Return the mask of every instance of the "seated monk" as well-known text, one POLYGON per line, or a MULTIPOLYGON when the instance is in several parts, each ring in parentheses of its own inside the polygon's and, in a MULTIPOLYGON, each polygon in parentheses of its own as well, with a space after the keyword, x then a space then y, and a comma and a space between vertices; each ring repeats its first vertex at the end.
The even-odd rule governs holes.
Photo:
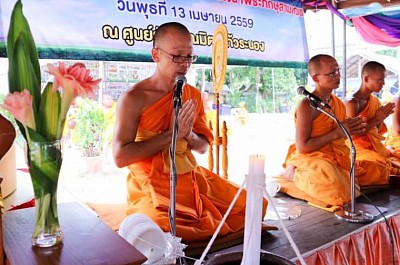
MULTIPOLYGON (((305 200, 319 207, 326 208, 342 206, 351 201, 350 160, 350 150, 345 143, 346 137, 334 120, 311 106, 309 98, 304 98, 299 104, 295 113, 295 144, 290 145, 284 165, 285 171, 280 181, 281 185, 281 191, 293 197, 305 200)), ((321 54, 311 58, 308 64, 308 71, 314 82, 316 87, 313 94, 330 105, 332 109, 332 113, 341 122, 349 133, 354 134, 363 132, 366 125, 361 117, 346 119, 346 110, 342 101, 331 92, 340 85, 340 71, 337 61, 332 56, 321 54)))
POLYGON ((388 131, 386 139, 385 144, 387 148, 390 152, 392 156, 390 159, 390 161, 392 165, 391 171, 391 175, 400 175, 400 170, 398 172, 394 172, 393 168, 395 167, 400 168, 400 112, 400 92, 394 97, 393 102, 395 105, 394 112, 392 116, 392 124, 389 130, 388 131))
MULTIPOLYGON (((112 146, 115 163, 119 167, 128 167, 130 172, 127 178, 128 200, 126 215, 140 213, 148 216, 166 232, 170 231, 169 213, 170 195, 170 160, 169 149, 172 137, 174 120, 174 109, 173 105, 174 87, 176 77, 187 73, 191 64, 197 58, 193 53, 192 36, 186 27, 176 22, 162 24, 156 31, 151 53, 156 66, 155 73, 127 90, 119 99, 116 112, 116 121, 112 146)), ((202 167, 198 166, 191 151, 205 153, 214 136, 207 125, 204 108, 200 91, 189 85, 185 85, 182 95, 182 107, 178 116, 179 128, 177 133, 176 154, 177 183, 176 188, 176 236, 181 238, 185 242, 192 242, 210 239, 218 226, 238 190, 238 186, 202 167)), ((244 190, 239 197, 218 235, 228 235, 244 229, 246 194, 244 190)), ((263 216, 265 215, 267 202, 263 202, 263 216)))
POLYGON ((391 155, 389 151, 386 147, 383 142, 386 138, 382 135, 388 131, 384 121, 394 110, 394 103, 389 103, 383 106, 378 98, 371 93, 379 93, 385 83, 386 70, 384 66, 378 62, 370 61, 363 66, 361 74, 362 80, 360 88, 351 95, 345 102, 347 115, 351 117, 361 116, 367 118, 367 126, 364 134, 352 137, 356 150, 356 157, 357 165, 362 167, 366 173, 356 177, 361 187, 365 186, 386 185, 389 183, 389 177, 390 173, 398 173, 399 167, 391 163, 389 159, 391 155))

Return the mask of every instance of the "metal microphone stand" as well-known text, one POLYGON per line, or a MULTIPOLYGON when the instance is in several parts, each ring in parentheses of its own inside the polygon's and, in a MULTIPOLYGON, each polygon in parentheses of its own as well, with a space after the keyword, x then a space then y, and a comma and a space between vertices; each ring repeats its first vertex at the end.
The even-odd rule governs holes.
MULTIPOLYGON (((350 134, 343 125, 336 117, 333 113, 328 112, 319 104, 315 102, 310 100, 310 105, 321 112, 333 119, 346 136, 350 143, 351 149, 350 147, 351 155, 351 168, 350 172, 351 186, 351 197, 350 208, 347 204, 344 209, 335 212, 335 214, 338 218, 346 221, 359 223, 362 222, 369 222, 373 220, 374 216, 363 209, 368 208, 359 203, 356 210, 355 195, 355 171, 356 153, 356 149, 354 145, 350 134)), ((328 109, 332 109, 327 103, 328 109)))
POLYGON ((176 212, 176 191, 177 175, 175 159, 175 155, 177 135, 179 128, 179 123, 178 119, 179 115, 179 112, 181 108, 181 97, 177 98, 174 98, 174 121, 173 128, 172 139, 169 151, 170 153, 170 200, 169 213, 168 211, 169 217, 170 227, 172 236, 176 236, 176 222, 175 218, 176 212))

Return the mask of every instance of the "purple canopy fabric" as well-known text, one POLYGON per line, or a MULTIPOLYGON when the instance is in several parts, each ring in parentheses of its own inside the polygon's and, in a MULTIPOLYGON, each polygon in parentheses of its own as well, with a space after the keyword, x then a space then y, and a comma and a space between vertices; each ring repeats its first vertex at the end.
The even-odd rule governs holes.
POLYGON ((367 42, 391 47, 396 47, 400 45, 400 38, 394 37, 388 34, 382 27, 378 27, 363 17, 354 17, 356 18, 352 18, 352 22, 360 36, 367 42))
POLYGON ((350 18, 340 12, 327 1, 325 4, 327 9, 328 9, 334 14, 346 21, 351 21, 354 26, 359 34, 365 41, 370 43, 393 47, 396 47, 400 45, 400 14, 397 9, 397 12, 388 12, 377 14, 361 16, 354 17, 350 18))
POLYGON ((331 3, 327 2, 326 1, 326 6, 328 10, 329 10, 336 15, 342 19, 346 21, 350 19, 349 18, 338 11, 331 3))
POLYGON ((385 32, 389 35, 396 38, 400 38, 400 19, 398 18, 394 18, 381 15, 370 15, 364 17, 367 21, 375 26, 385 32))

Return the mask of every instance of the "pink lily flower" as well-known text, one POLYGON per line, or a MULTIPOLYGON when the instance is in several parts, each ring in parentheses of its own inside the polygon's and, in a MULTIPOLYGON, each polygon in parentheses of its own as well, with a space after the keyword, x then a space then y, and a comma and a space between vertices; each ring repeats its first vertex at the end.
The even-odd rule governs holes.
MULTIPOLYGON (((57 91, 60 87, 62 88, 61 95, 62 100, 61 105, 60 121, 59 128, 63 128, 65 120, 68 110, 74 99, 78 96, 92 95, 99 87, 98 86, 102 79, 94 79, 90 75, 90 70, 86 68, 84 64, 80 63, 76 63, 66 69, 65 64, 66 63, 60 62, 58 68, 52 64, 47 65, 48 69, 48 73, 54 76, 53 91, 57 91)), ((58 134, 62 132, 60 131, 58 134)))
POLYGON ((32 104, 32 96, 28 90, 26 88, 21 92, 16 92, 7 95, 1 107, 8 111, 20 122, 26 127, 27 126, 36 131, 36 128, 33 109, 32 104))
POLYGON ((102 79, 94 79, 90 75, 90 70, 86 69, 85 65, 81 63, 76 63, 66 69, 65 64, 66 63, 60 62, 58 67, 48 63, 48 72, 54 76, 53 90, 56 91, 60 86, 65 90, 73 90, 71 91, 63 91, 63 93, 67 92, 68 93, 73 92, 75 98, 78 95, 82 96, 90 94, 93 94, 96 89, 98 89, 98 86, 102 79))

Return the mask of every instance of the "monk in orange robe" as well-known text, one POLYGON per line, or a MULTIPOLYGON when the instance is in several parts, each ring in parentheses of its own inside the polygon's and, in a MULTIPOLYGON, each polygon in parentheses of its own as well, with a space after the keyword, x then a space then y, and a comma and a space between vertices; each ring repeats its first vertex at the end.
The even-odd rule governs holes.
MULTIPOLYGON (((155 73, 148 78, 141 81, 128 90, 120 97, 117 108, 116 123, 113 140, 113 153, 115 162, 118 167, 128 167, 130 171, 127 179, 128 193, 128 207, 127 214, 141 213, 147 215, 165 231, 171 231, 168 212, 170 201, 170 158, 169 149, 172 137, 174 112, 173 101, 175 77, 186 74, 191 64, 197 58, 193 54, 193 49, 191 35, 185 26, 174 22, 161 25, 155 33, 153 48, 151 54, 157 65, 155 73)), ((203 153, 207 150, 209 143, 213 141, 213 135, 206 123, 205 113, 200 91, 189 85, 184 86, 182 96, 182 107, 178 116, 179 129, 176 136, 176 167, 177 171, 175 228, 177 236, 182 238, 184 242, 190 242, 210 239, 221 221, 238 190, 238 186, 202 167, 198 166, 194 157, 192 151, 203 153)), ((226 235, 244 229, 246 194, 244 190, 239 197, 218 235, 226 235)), ((263 215, 265 214, 267 204, 264 200, 263 215)))
POLYGON ((388 131, 384 121, 394 110, 394 103, 389 103, 383 106, 378 98, 371 93, 379 93, 385 83, 386 69, 382 64, 374 61, 370 61, 365 64, 362 69, 362 82, 359 89, 350 96, 345 102, 348 117, 364 116, 367 120, 367 124, 366 131, 363 135, 353 136, 353 142, 356 148, 356 157, 357 165, 364 169, 366 173, 356 177, 361 187, 365 186, 386 185, 389 183, 389 176, 391 172, 397 172, 399 168, 390 162, 391 154, 383 142, 386 138, 382 135, 388 131))
MULTIPOLYGON (((350 159, 350 152, 345 143, 346 137, 335 121, 312 106, 309 98, 304 98, 299 104, 295 112, 296 142, 289 147, 288 153, 284 165, 285 171, 281 180, 281 191, 289 195, 309 202, 321 207, 343 206, 351 200, 350 159)), ((316 87, 312 94, 316 96, 331 106, 332 110, 328 110, 341 122, 350 134, 362 133, 366 125, 361 117, 346 119, 346 111, 343 102, 331 92, 340 85, 340 71, 338 63, 332 56, 321 54, 311 58, 308 64, 308 71, 314 82, 316 87)))
POLYGON ((396 167, 396 168, 400 168, 400 116, 400 94, 398 94, 394 97, 393 102, 395 105, 394 112, 392 116, 392 124, 389 130, 388 131, 386 139, 385 144, 388 150, 390 151, 391 155, 390 161, 392 165, 391 174, 396 175, 400 175, 400 169, 396 172, 394 172, 393 168, 396 167))

